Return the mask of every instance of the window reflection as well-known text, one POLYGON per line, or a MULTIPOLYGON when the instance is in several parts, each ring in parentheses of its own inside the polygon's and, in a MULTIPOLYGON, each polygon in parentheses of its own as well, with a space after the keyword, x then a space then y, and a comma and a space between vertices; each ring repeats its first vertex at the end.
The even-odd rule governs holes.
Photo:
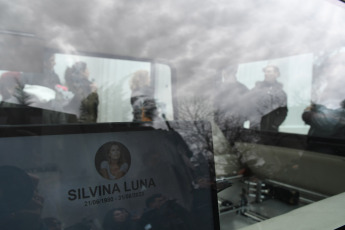
POLYGON ((264 72, 264 81, 257 81, 254 88, 250 90, 246 97, 248 101, 248 118, 250 122, 250 128, 255 129, 274 132, 278 132, 280 126, 286 118, 288 110, 287 107, 287 96, 283 88, 283 84, 277 81, 278 77, 280 77, 280 71, 278 67, 274 65, 269 65, 264 67, 262 71, 264 72))
POLYGON ((18 107, 25 106, 35 111, 34 119, 29 113, 23 114, 14 120, 9 119, 9 111, 2 111, 2 124, 13 124, 42 123, 49 124, 72 123, 119 122, 137 122, 159 120, 166 118, 172 121, 173 115, 171 77, 170 66, 159 64, 153 64, 147 61, 116 59, 46 52, 44 59, 44 70, 40 73, 15 72, 1 71, 2 76, 0 81, 2 106, 8 107, 9 103, 14 104, 18 107))
POLYGON ((74 95, 64 108, 62 110, 76 115, 79 121, 85 123, 94 123, 97 121, 99 100, 97 90, 97 86, 94 82, 90 80, 90 73, 86 63, 84 62, 77 62, 71 67, 67 67, 65 74, 65 81, 68 88, 67 89, 74 95))
POLYGON ((342 88, 344 81, 345 81, 343 75, 345 71, 345 53, 340 50, 331 52, 327 52, 318 56, 314 66, 314 74, 313 93, 311 105, 305 108, 302 118, 310 127, 308 134, 312 136, 339 138, 345 138, 345 94, 342 88))
POLYGON ((231 143, 234 144, 234 142, 237 137, 239 129, 243 127, 244 123, 247 119, 246 112, 246 104, 242 101, 246 100, 246 96, 250 90, 244 84, 238 81, 236 76, 237 72, 237 67, 230 66, 223 70, 221 73, 222 82, 216 94, 214 99, 215 109, 215 121, 231 143))
POLYGON ((247 86, 251 90, 252 94, 247 100, 252 101, 256 101, 262 104, 251 105, 255 107, 248 110, 249 122, 246 127, 259 127, 261 122, 267 126, 262 130, 271 131, 274 125, 275 131, 288 133, 307 134, 308 128, 300 117, 304 110, 310 103, 311 98, 313 55, 313 53, 294 56, 268 60, 240 64, 238 67, 238 80, 247 86), (265 69, 268 66, 274 66, 271 70, 279 75, 275 81, 274 93, 269 91, 270 87, 263 87, 267 84, 265 69), (276 118, 281 117, 275 121, 277 122, 269 121, 272 116, 276 118), (267 100, 275 98, 271 103, 267 100), (271 127, 267 125, 271 122, 271 127), (259 88, 262 89, 259 94, 259 88), (256 95, 252 95, 256 91, 256 95), (269 96, 274 94, 274 97, 269 96), (282 108, 277 110, 277 108, 282 108))
POLYGON ((133 121, 153 121, 158 117, 156 103, 154 97, 154 91, 151 85, 151 80, 148 71, 142 70, 137 70, 133 75, 130 82, 131 96, 130 100, 133 109, 133 121))
POLYGON ((10 104, 11 103, 15 104, 19 104, 20 99, 18 94, 19 92, 18 91, 22 85, 21 84, 21 73, 17 72, 5 72, 1 75, 0 80, 0 92, 2 103, 1 101, 2 106, 6 106, 10 104))

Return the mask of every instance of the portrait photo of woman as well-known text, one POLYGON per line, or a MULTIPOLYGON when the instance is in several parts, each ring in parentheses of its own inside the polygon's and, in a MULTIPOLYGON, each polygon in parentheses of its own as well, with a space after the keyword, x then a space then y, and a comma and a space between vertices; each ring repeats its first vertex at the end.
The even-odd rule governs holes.
POLYGON ((113 180, 118 179, 124 176, 128 172, 130 165, 130 154, 127 148, 123 144, 113 141, 115 142, 110 142, 103 144, 97 152, 95 162, 96 160, 96 167, 101 176, 107 179, 113 180))

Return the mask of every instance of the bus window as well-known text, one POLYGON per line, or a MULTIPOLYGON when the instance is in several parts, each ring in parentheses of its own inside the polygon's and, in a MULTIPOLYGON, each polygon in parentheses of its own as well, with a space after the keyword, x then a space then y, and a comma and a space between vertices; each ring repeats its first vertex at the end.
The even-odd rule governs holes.
MULTIPOLYGON (((128 148, 135 146, 138 151, 131 159, 131 165, 156 165, 151 170, 161 177, 165 171, 179 175, 171 185, 174 191, 187 188, 183 182, 191 176, 176 165, 198 168, 203 156, 214 157, 219 188, 218 199, 222 229, 238 229, 293 210, 331 196, 344 201, 345 184, 342 176, 345 172, 344 111, 343 74, 344 70, 345 6, 342 0, 291 0, 258 1, 254 0, 156 1, 101 0, 49 1, 38 0, 28 1, 19 0, 1 2, 0 41, 0 91, 1 97, 0 120, 1 146, 11 150, 1 152, 1 162, 18 163, 24 171, 30 172, 52 153, 49 163, 66 162, 74 166, 83 180, 90 180, 85 175, 95 175, 91 189, 100 184, 99 173, 93 174, 95 162, 87 160, 85 156, 93 157, 102 144, 115 141, 104 126, 119 132, 140 128, 158 131, 130 137, 126 132, 118 136, 131 143, 128 148), (188 148, 194 149, 193 158, 185 145, 177 145, 175 141, 180 139, 174 132, 171 120, 181 123, 181 136, 189 134, 188 148), (69 128, 77 130, 78 148, 69 136, 69 128), (50 129, 57 129, 59 138, 49 134, 50 129), (103 143, 97 137, 101 131, 104 135, 103 143), (175 147, 171 155, 165 146, 175 147), (201 135, 210 128, 212 135, 201 135), (177 164, 168 164, 171 157, 177 164), (42 143, 49 139, 54 145, 42 143), (9 137, 11 130, 19 131, 9 137), (60 140, 68 142, 65 148, 60 140), (31 165, 25 159, 33 160, 31 165)), ((292 230, 310 223, 333 222, 335 215, 321 219, 319 217, 271 221, 278 224, 270 228, 253 225, 257 229, 278 229, 282 223, 294 223, 299 226, 285 225, 292 230)), ((202 192, 203 186, 211 186, 203 178, 192 182, 196 200, 202 201, 207 194, 202 192)), ((332 207, 323 213, 330 214, 344 206, 341 202, 326 199, 321 207, 332 207)), ((327 224, 324 228, 335 229, 344 224, 343 219, 336 216, 336 225, 327 224)), ((100 163, 107 158, 105 153, 97 162, 97 170, 104 172, 100 163)), ((312 205, 307 214, 319 213, 319 206, 312 205)), ((209 207, 198 206, 198 211, 217 212, 209 207)), ((141 229, 155 229, 154 225, 146 224, 141 229)), ((194 200, 187 199, 189 211, 194 200)), ((304 217, 308 215, 297 212, 295 216, 304 217)), ((114 165, 113 172, 122 167, 114 165)), ((56 199, 50 205, 53 211, 56 199)), ((103 230, 99 224, 96 230, 103 230)), ((85 217, 90 209, 85 209, 85 217)))
POLYGON ((49 116, 43 116, 39 123, 70 123, 79 122, 86 123, 119 122, 131 122, 150 121, 166 119, 173 120, 173 115, 172 89, 171 84, 172 79, 170 66, 164 64, 154 63, 150 61, 118 58, 106 58, 93 56, 57 53, 46 51, 43 62, 43 73, 0 71, 2 78, 2 96, 4 103, 8 103, 49 110, 51 114, 60 114, 49 116), (7 84, 13 85, 13 89, 8 92, 7 84), (11 83, 16 78, 16 86, 11 83), (14 74, 18 77, 10 77, 14 74))

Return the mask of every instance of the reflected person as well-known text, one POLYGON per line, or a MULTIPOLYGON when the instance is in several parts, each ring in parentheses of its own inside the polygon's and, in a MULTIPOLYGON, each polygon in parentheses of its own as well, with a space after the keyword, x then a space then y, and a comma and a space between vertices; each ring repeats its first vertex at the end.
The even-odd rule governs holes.
POLYGON ((39 180, 36 176, 30 175, 21 169, 14 166, 0 166, 0 225, 2 230, 45 230, 47 229, 41 217, 43 207, 44 199, 37 191, 39 180))
POLYGON ((110 210, 106 215, 103 222, 103 229, 106 230, 138 230, 140 229, 137 220, 133 219, 131 215, 126 209, 122 208, 116 208, 111 210, 110 210))
POLYGON ((176 202, 176 200, 170 200, 161 194, 155 194, 146 199, 146 205, 148 209, 142 216, 141 221, 142 226, 146 229, 157 230, 191 230, 196 229, 193 222, 193 219, 189 211, 188 211, 176 202))
POLYGON ((110 179, 116 179, 120 178, 124 176, 128 170, 129 166, 126 160, 124 155, 125 153, 122 147, 119 143, 115 142, 113 142, 106 151, 106 156, 107 160, 101 162, 100 171, 101 175, 105 178, 110 179))
POLYGON ((67 112, 74 114, 78 117, 78 121, 84 123, 96 123, 98 114, 98 108, 99 100, 97 92, 97 87, 90 79, 90 74, 86 62, 76 62, 72 67, 68 67, 65 72, 65 78, 68 88, 74 95, 72 101, 63 109, 67 112))
POLYGON ((318 81, 322 82, 325 85, 318 85, 318 89, 323 89, 319 92, 316 90, 317 93, 314 96, 314 102, 303 111, 302 118, 306 124, 310 125, 308 135, 313 136, 345 139, 345 94, 342 88, 345 81, 343 76, 345 72, 345 54, 343 51, 327 56, 319 66, 315 66, 315 74, 314 78, 318 81))
POLYGON ((41 73, 25 73, 23 74, 23 78, 24 84, 33 85, 37 85, 46 87, 55 90, 56 85, 57 85, 61 84, 59 76, 56 73, 54 68, 56 64, 55 55, 55 53, 51 52, 45 52, 44 54, 43 67, 43 74, 41 73))
POLYGON ((60 113, 55 113, 51 111, 57 111, 62 112, 63 106, 69 102, 70 98, 68 93, 60 90, 64 88, 61 84, 60 78, 55 71, 56 60, 55 59, 55 52, 44 52, 43 68, 43 72, 39 73, 22 73, 21 84, 20 98, 23 104, 29 105, 31 107, 35 107, 43 109, 42 111, 43 123, 65 123, 66 119, 65 115, 60 113))
POLYGON ((250 128, 264 131, 279 132, 279 127, 284 121, 287 115, 288 110, 287 107, 287 95, 285 92, 281 83, 277 81, 277 78, 280 77, 280 72, 278 67, 273 65, 269 65, 263 68, 264 76, 264 80, 256 82, 255 86, 248 94, 247 101, 249 105, 247 109, 247 115, 249 119, 250 123, 250 128))
POLYGON ((220 87, 216 89, 216 92, 214 97, 215 117, 215 121, 232 145, 235 141, 238 135, 239 130, 243 125, 247 118, 244 115, 244 107, 246 103, 242 103, 245 97, 249 90, 246 86, 238 81, 236 77, 237 69, 232 67, 228 67, 222 71, 222 77, 223 81, 220 87))
POLYGON ((157 119, 158 114, 156 104, 154 97, 154 91, 151 85, 151 80, 148 71, 144 70, 137 70, 133 75, 130 82, 131 96, 130 102, 132 106, 133 112, 133 122, 148 121, 152 121, 157 119))
POLYGON ((319 104, 313 104, 305 109, 302 115, 302 118, 306 124, 311 125, 309 130, 308 135, 312 136, 332 138, 338 138, 345 139, 345 99, 340 103, 340 107, 336 109, 330 109, 323 105, 319 104))

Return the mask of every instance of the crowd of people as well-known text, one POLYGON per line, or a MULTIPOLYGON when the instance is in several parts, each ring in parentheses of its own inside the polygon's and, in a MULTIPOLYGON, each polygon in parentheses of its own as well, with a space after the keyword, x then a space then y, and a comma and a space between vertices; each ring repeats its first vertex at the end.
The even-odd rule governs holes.
MULTIPOLYGON (((42 108, 47 110, 63 112, 64 114, 55 114, 47 112, 48 123, 66 123, 70 122, 93 123, 97 122, 98 117, 99 97, 96 84, 92 79, 86 62, 77 62, 66 69, 64 76, 58 76, 54 70, 55 62, 55 53, 45 53, 43 73, 4 72, 0 78, 1 107, 14 107, 21 105, 42 108), (64 79, 63 84, 60 79, 64 79)), ((235 139, 245 122, 249 122, 249 129, 273 132, 278 132, 281 125, 288 115, 287 96, 282 83, 278 81, 280 74, 279 68, 274 65, 268 65, 263 68, 264 79, 255 83, 255 86, 251 89, 238 81, 236 77, 237 68, 228 67, 222 71, 221 75, 223 80, 214 97, 214 119, 231 142, 235 139)), ((329 57, 319 66, 314 78, 320 76, 324 79, 326 87, 322 87, 322 93, 312 92, 318 96, 312 99, 311 106, 307 107, 302 117, 303 121, 311 126, 309 134, 314 135, 328 136, 329 130, 337 123, 335 129, 343 128, 342 112, 344 108, 343 98, 339 98, 339 91, 340 73, 344 71, 344 54, 340 53, 329 57), (320 118, 329 118, 332 113, 332 122, 320 118)), ((157 106, 149 72, 145 70, 138 70, 131 75, 129 87, 131 92, 129 102, 132 108, 132 122, 152 121, 159 119, 157 106)), ((332 135, 338 135, 340 131, 335 131, 332 135)))
MULTIPOLYGON (((223 81, 214 98, 215 112, 215 120, 232 145, 240 134, 240 129, 244 127, 245 122, 249 122, 249 129, 272 132, 279 132, 279 128, 286 118, 288 113, 287 96, 282 83, 277 80, 280 76, 280 71, 278 67, 274 65, 268 65, 263 68, 264 79, 255 83, 255 85, 252 89, 248 89, 245 85, 239 82, 236 77, 236 73, 237 69, 227 68, 222 71, 222 75, 223 81)), ((318 68, 314 70, 314 87, 311 105, 307 107, 301 115, 300 119, 310 126, 308 135, 322 137, 345 138, 345 96, 340 87, 342 80, 338 77, 345 71, 345 55, 341 53, 326 58, 318 68), (318 78, 324 84, 315 87, 318 78)))
POLYGON ((98 100, 97 87, 90 79, 86 62, 77 62, 71 67, 67 67, 64 78, 66 84, 62 84, 61 79, 56 73, 54 69, 55 63, 55 53, 46 53, 44 60, 44 64, 42 73, 33 73, 5 72, 0 79, 1 107, 12 107, 29 106, 44 109, 44 123, 66 123, 71 122, 92 123, 97 121, 99 98, 98 100), (54 113, 54 111, 61 113, 54 113))
MULTIPOLYGON (((0 78, 0 95, 1 107, 10 107, 27 106, 39 108, 47 110, 61 112, 57 117, 56 113, 44 111, 48 115, 42 123, 97 123, 99 102, 98 87, 92 78, 91 80, 89 69, 86 62, 78 61, 71 66, 67 66, 64 76, 58 76, 54 69, 56 62, 54 53, 45 53, 43 73, 4 72, 0 78)), ((158 119, 158 111, 154 97, 154 91, 152 87, 149 72, 145 70, 139 70, 134 72, 129 80, 129 86, 131 93, 129 102, 132 108, 133 122, 152 121, 158 119)))
POLYGON ((243 84, 238 81, 236 77, 237 69, 229 68, 222 71, 222 77, 224 81, 214 97, 215 113, 215 120, 232 145, 240 133, 240 129, 244 127, 244 122, 249 121, 249 128, 251 129, 274 132, 278 132, 280 126, 286 118, 288 110, 287 105, 287 95, 283 88, 283 86, 277 79, 279 78, 280 74, 279 68, 273 65, 269 65, 263 68, 264 76, 264 80, 256 82, 255 86, 250 90, 243 84))

